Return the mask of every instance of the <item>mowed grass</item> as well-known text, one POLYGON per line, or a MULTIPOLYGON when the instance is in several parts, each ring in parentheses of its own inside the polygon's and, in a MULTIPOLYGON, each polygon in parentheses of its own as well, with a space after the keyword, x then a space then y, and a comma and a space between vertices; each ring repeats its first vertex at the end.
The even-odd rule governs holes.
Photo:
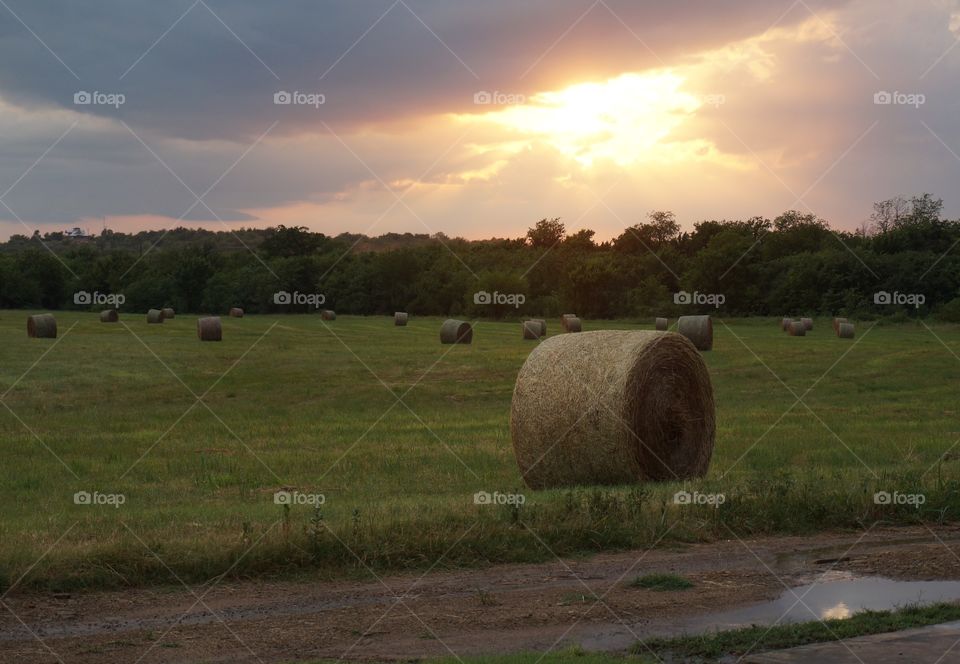
MULTIPOLYGON (((193 315, 147 326, 144 315, 123 314, 120 324, 100 324, 95 314, 58 312, 58 340, 27 339, 24 311, 0 311, 0 446, 0 586, 122 586, 243 576, 279 576, 318 570, 325 575, 533 560, 604 549, 776 532, 954 518, 959 507, 957 460, 941 460, 960 437, 957 390, 960 373, 960 326, 859 324, 857 340, 836 339, 826 318, 805 338, 786 337, 773 319, 715 320, 715 350, 705 354, 716 394, 718 432, 711 473, 698 482, 537 492, 525 490, 514 459, 509 432, 509 410, 515 374, 536 342, 521 340, 519 323, 478 322, 470 346, 443 346, 437 339, 441 318, 412 318, 408 327, 395 327, 388 317, 341 317, 327 324, 314 315, 224 317, 222 343, 199 343, 193 315), (721 506, 673 505, 673 493, 679 489, 726 495, 721 506), (925 492, 924 505, 875 505, 874 491, 925 492), (325 496, 324 505, 275 505, 273 493, 281 488, 325 496), (524 506, 474 504, 476 491, 524 492, 524 506), (124 495, 123 505, 76 505, 77 491, 124 495)), ((624 321, 585 321, 585 329, 650 329, 624 321)))

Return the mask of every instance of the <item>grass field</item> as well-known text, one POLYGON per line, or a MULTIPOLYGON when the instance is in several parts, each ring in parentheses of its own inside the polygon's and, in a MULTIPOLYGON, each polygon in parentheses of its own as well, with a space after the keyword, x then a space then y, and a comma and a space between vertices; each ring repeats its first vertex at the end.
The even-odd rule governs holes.
MULTIPOLYGON (((726 496, 720 507, 673 505, 677 484, 535 492, 523 490, 509 439, 509 407, 515 375, 534 342, 521 340, 517 323, 478 322, 472 346, 440 346, 438 318, 413 318, 407 327, 394 327, 390 318, 342 318, 327 324, 315 316, 223 317, 223 343, 199 343, 191 315, 148 326, 142 315, 124 315, 121 324, 100 324, 95 314, 58 312, 59 340, 27 339, 24 311, 0 311, 0 442, 3 458, 0 468, 0 584, 43 587, 116 586, 206 580, 222 575, 347 574, 376 570, 534 560, 602 549, 766 533, 954 519, 960 506, 957 469, 960 444, 956 387, 960 369, 960 326, 860 323, 857 340, 838 340, 823 318, 805 338, 787 338, 772 319, 716 321, 714 351, 705 354, 716 393, 718 432, 709 477, 684 488, 726 496), (275 504, 273 495, 280 487, 326 497, 323 506, 275 504), (524 506, 475 505, 474 492, 524 492, 524 506), (873 492, 924 493, 924 505, 876 505, 873 492), (123 504, 75 505, 77 491, 122 494, 123 504)), ((586 321, 585 329, 649 329, 650 325, 586 321)))

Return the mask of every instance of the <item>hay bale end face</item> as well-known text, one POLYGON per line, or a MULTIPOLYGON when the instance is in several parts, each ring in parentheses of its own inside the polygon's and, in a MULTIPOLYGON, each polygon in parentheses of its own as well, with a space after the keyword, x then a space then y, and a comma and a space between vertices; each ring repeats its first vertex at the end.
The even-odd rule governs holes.
POLYGON ((789 318, 783 318, 781 322, 781 328, 783 332, 789 332, 791 323, 794 322, 789 318))
POLYGON ((837 336, 840 338, 853 339, 855 335, 855 329, 853 324, 848 322, 843 322, 838 325, 838 329, 837 336))
POLYGON ((682 335, 649 331, 599 331, 553 337, 538 345, 528 357, 517 377, 511 408, 511 436, 519 468, 528 487, 538 489, 595 484, 617 484, 654 480, 673 480, 704 476, 708 468, 715 440, 715 412, 712 387, 706 366, 693 344, 682 335))
POLYGON ((394 320, 395 326, 406 326, 408 322, 408 314, 405 312, 395 312, 394 316, 394 320))
POLYGON ((571 318, 564 319, 566 323, 565 328, 567 333, 578 333, 582 331, 582 323, 580 319, 575 317, 571 318))
POLYGON ((538 340, 543 336, 540 322, 535 320, 522 321, 522 338, 526 340, 538 340))
POLYGON ((813 330, 813 320, 810 318, 801 318, 800 321, 804 326, 807 332, 813 330))
POLYGON ((52 314, 36 314, 28 317, 27 322, 27 329, 28 337, 33 338, 57 338, 57 324, 55 318, 52 314))
POLYGON ((540 325, 540 336, 546 336, 547 332, 547 325, 545 319, 531 319, 540 325))
POLYGON ((237 307, 233 307, 229 309, 229 316, 231 317, 242 318, 244 315, 244 309, 237 307))
POLYGON ((99 319, 103 323, 114 323, 119 321, 119 315, 117 309, 109 309, 101 311, 99 319))
POLYGON ((567 329, 567 319, 573 319, 578 318, 576 314, 563 314, 560 319, 561 330, 562 329, 566 331, 567 329))
POLYGON ((198 338, 202 341, 222 341, 222 326, 220 317, 204 317, 197 320, 197 332, 198 338))
POLYGON ((321 319, 327 321, 331 321, 336 320, 336 315, 335 311, 331 310, 323 310, 321 313, 321 319))
POLYGON ((175 309, 168 307, 162 309, 163 316, 165 320, 168 319, 175 319, 175 309))
POLYGON ((805 336, 807 329, 805 325, 802 321, 791 321, 789 332, 789 336, 805 336))
POLYGON ((682 316, 678 319, 677 332, 691 341, 698 350, 704 351, 708 351, 712 349, 713 339, 713 329, 711 316, 705 315, 698 315, 696 316, 682 316))
POLYGON ((835 334, 839 334, 839 327, 841 323, 849 323, 848 319, 844 317, 835 317, 832 323, 835 334))
POLYGON ((658 331, 667 331, 669 324, 667 318, 657 317, 655 320, 655 329, 658 331))
POLYGON ((442 324, 440 332, 440 339, 442 344, 472 344, 472 328, 470 324, 461 320, 449 319, 442 324))
POLYGON ((158 309, 150 309, 147 313, 146 320, 148 324, 158 324, 163 323, 164 318, 162 310, 158 309))

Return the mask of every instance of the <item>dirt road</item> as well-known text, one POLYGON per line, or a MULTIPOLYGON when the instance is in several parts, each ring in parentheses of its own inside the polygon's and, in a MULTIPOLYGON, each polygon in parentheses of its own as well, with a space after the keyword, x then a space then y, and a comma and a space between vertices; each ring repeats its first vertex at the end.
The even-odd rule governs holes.
POLYGON ((715 612, 776 597, 788 586, 814 582, 825 572, 842 570, 905 579, 960 579, 960 528, 873 529, 866 533, 821 534, 810 537, 759 538, 598 555, 589 558, 528 565, 503 565, 480 570, 393 575, 362 582, 227 582, 206 586, 69 594, 9 593, 0 606, 0 661, 84 664, 126 662, 284 662, 322 658, 354 660, 395 660, 421 656, 545 650, 579 643, 589 648, 620 649, 645 636, 678 632, 715 612), (679 573, 696 584, 689 590, 662 592, 628 587, 634 576, 653 572, 679 573))

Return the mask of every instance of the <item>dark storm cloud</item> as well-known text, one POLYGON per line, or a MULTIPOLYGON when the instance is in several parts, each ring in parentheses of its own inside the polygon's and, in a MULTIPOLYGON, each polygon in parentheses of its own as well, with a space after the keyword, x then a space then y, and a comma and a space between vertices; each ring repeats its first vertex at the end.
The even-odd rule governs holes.
MULTIPOLYGON (((324 131, 320 120, 338 128, 429 113, 472 109, 474 92, 495 89, 523 93, 578 79, 639 70, 676 60, 679 56, 761 32, 779 19, 783 25, 810 17, 804 9, 783 14, 789 5, 765 0, 661 2, 558 0, 455 2, 448 0, 373 0, 361 2, 226 2, 222 0, 163 2, 120 0, 88 3, 9 0, 9 8, 26 24, 0 8, 0 92, 17 104, 58 106, 123 118, 128 124, 164 135, 196 139, 253 137, 278 118, 281 132, 324 131), (76 90, 118 92, 127 96, 122 108, 72 105, 76 90), (324 93, 326 100, 321 108, 273 105, 273 94, 279 90, 324 93)), ((812 8, 833 3, 808 2, 812 8)))

